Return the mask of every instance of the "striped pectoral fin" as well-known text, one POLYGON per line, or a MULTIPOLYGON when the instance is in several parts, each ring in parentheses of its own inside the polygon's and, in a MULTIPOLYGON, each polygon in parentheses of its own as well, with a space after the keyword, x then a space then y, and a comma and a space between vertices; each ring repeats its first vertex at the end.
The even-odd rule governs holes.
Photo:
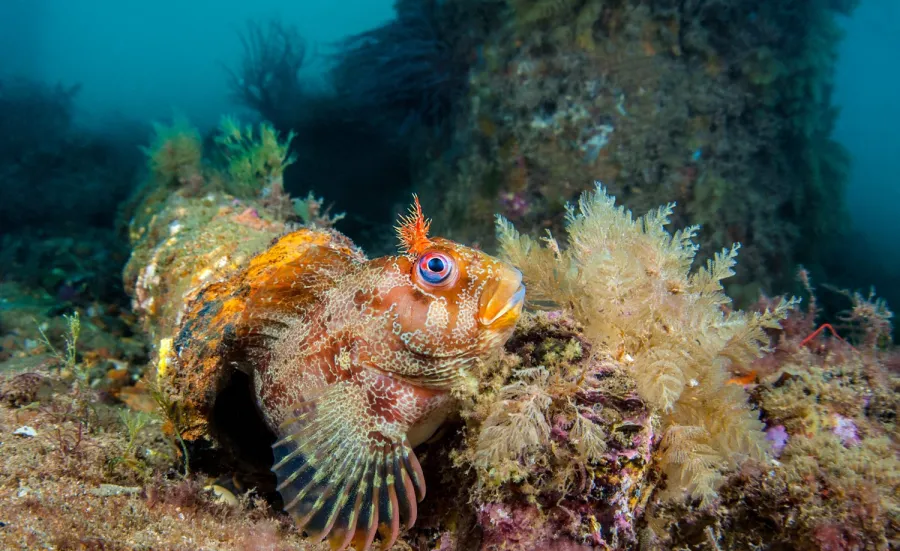
POLYGON ((371 418, 365 392, 354 382, 343 382, 332 385, 312 402, 306 403, 280 427, 281 438, 273 446, 276 461, 273 467, 285 508, 309 537, 319 540, 327 539, 333 549, 368 549, 379 532, 386 549, 397 539, 401 516, 410 528, 417 515, 417 501, 424 497, 424 481, 421 468, 405 435, 393 430, 378 430, 385 427, 371 418))

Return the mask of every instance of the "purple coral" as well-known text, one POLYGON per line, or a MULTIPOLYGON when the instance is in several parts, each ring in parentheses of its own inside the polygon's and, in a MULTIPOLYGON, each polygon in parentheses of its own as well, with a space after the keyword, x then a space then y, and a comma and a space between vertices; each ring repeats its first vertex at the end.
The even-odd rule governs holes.
POLYGON ((857 428, 853 420, 836 413, 834 416, 834 426, 832 430, 835 435, 839 438, 844 446, 851 447, 860 444, 860 439, 857 433, 857 428))
POLYGON ((500 195, 500 201, 505 214, 508 218, 513 219, 521 218, 530 212, 531 206, 525 194, 521 192, 505 192, 500 195))
POLYGON ((779 457, 787 444, 789 436, 784 426, 782 425, 777 425, 766 429, 766 438, 771 444, 771 452, 774 457, 779 457))
POLYGON ((589 551, 592 547, 576 542, 565 536, 561 520, 552 515, 544 519, 536 506, 528 504, 509 505, 498 503, 489 503, 481 506, 478 511, 478 522, 483 530, 483 537, 481 551, 505 550, 510 551, 522 551, 540 549, 547 551, 589 551))

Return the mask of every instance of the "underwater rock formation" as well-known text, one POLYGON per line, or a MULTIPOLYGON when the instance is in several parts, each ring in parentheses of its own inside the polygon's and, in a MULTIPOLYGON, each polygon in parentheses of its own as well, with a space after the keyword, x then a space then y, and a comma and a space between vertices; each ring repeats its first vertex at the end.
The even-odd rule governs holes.
POLYGON ((596 353, 581 324, 560 310, 524 316, 499 363, 479 375, 480 387, 463 409, 465 446, 451 454, 454 466, 473 469, 475 479, 469 494, 482 535, 481 549, 618 549, 635 547, 638 537, 638 521, 660 477, 652 456, 660 438, 658 420, 645 400, 640 397, 633 378, 623 366, 596 353))
MULTIPOLYGON (((589 0, 584 2, 554 1, 510 1, 476 48, 467 91, 455 123, 455 142, 439 155, 429 151, 420 171, 418 190, 441 233, 465 242, 477 242, 489 249, 495 244, 491 219, 499 211, 532 236, 550 227, 557 234, 563 225, 565 205, 595 180, 603 181, 622 204, 640 214, 672 200, 685 207, 675 214, 676 225, 702 224, 701 258, 709 258, 720 248, 741 242, 743 260, 728 290, 741 306, 754 302, 760 289, 770 293, 789 290, 798 261, 812 268, 847 223, 842 194, 849 167, 847 152, 830 137, 834 119, 830 93, 836 46, 840 37, 835 16, 851 12, 855 2, 806 2, 788 7, 781 1, 659 2, 589 0)), ((473 21, 484 15, 473 8, 468 13, 473 21)))

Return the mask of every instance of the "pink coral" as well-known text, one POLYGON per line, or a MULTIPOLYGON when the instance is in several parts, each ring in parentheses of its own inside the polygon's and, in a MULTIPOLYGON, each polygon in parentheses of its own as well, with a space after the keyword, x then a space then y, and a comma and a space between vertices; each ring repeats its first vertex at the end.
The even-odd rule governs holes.
POLYGON ((564 529, 552 519, 542 519, 540 511, 533 505, 511 505, 490 503, 480 506, 478 513, 478 521, 483 530, 481 551, 503 550, 508 551, 529 551, 539 549, 547 551, 587 551, 593 548, 591 546, 579 544, 564 536, 564 529))
POLYGON ((857 429, 856 425, 852 419, 843 416, 839 414, 834 414, 834 426, 832 430, 834 434, 838 437, 845 446, 850 447, 856 446, 860 443, 860 439, 857 433, 857 429))
POLYGON ((513 192, 505 192, 500 195, 500 201, 504 212, 509 218, 514 219, 520 218, 531 212, 531 207, 525 195, 521 192, 511 193, 513 192))
POLYGON ((777 425, 766 429, 766 438, 771 444, 771 452, 774 457, 779 457, 787 444, 789 436, 784 426, 782 425, 777 425))

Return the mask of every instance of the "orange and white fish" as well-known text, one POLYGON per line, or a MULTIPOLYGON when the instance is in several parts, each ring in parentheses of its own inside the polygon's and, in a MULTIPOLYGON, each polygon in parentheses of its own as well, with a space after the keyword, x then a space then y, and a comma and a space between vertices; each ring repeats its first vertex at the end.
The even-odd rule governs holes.
POLYGON ((252 375, 257 405, 276 436, 274 470, 285 509, 311 538, 327 539, 334 549, 368 549, 379 532, 384 549, 398 538, 401 518, 408 528, 416 521, 417 503, 425 497, 424 477, 413 448, 430 437, 453 409, 450 391, 475 363, 494 355, 510 336, 523 307, 525 290, 519 270, 482 252, 445 239, 428 237, 428 226, 417 200, 409 216, 402 219, 398 231, 403 248, 402 254, 369 260, 345 237, 335 231, 304 229, 284 236, 236 276, 205 291, 196 299, 195 320, 187 318, 175 343, 185 361, 192 355, 202 368, 211 355, 252 375), (188 340, 213 332, 220 336, 191 353, 188 340))

